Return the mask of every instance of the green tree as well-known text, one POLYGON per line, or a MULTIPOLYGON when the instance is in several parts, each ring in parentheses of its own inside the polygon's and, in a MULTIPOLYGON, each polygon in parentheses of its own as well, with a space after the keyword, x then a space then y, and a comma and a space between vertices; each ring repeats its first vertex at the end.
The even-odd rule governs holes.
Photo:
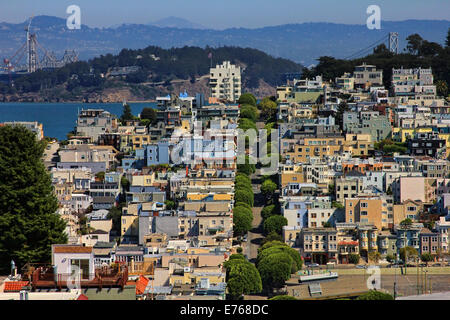
POLYGON ((258 271, 254 265, 246 260, 243 256, 232 258, 232 257, 237 255, 232 255, 229 260, 224 263, 224 267, 226 268, 227 288, 230 295, 232 299, 239 299, 245 294, 252 294, 261 292, 262 288, 262 283, 260 275, 258 271))
POLYGON ((446 98, 448 97, 449 91, 448 86, 446 81, 442 80, 438 80, 436 83, 436 87, 437 93, 438 95, 443 97, 446 98))
POLYGON ((394 300, 393 296, 387 293, 382 292, 374 290, 370 290, 370 291, 366 293, 361 295, 356 298, 356 300, 394 300))
POLYGON ((238 101, 238 103, 242 105, 244 104, 248 104, 256 107, 256 99, 253 94, 249 93, 245 93, 241 95, 238 101))
POLYGON ((248 155, 239 155, 237 158, 237 169, 238 173, 247 175, 248 176, 250 175, 256 171, 256 165, 252 163, 250 163, 250 159, 248 155))
POLYGON ((384 43, 383 43, 379 45, 373 50, 374 54, 384 54, 389 53, 389 50, 384 43))
POLYGON ((409 36, 405 39, 408 41, 407 48, 407 50, 412 54, 419 54, 419 51, 422 45, 423 41, 422 37, 418 34, 413 34, 409 36))
POLYGON ((235 183, 235 188, 236 192, 238 190, 247 190, 251 192, 252 192, 252 188, 251 184, 248 184, 240 182, 236 184, 235 183))
POLYGON ((272 231, 265 237, 261 243, 263 246, 266 243, 274 241, 278 241, 282 242, 283 241, 283 237, 274 231, 272 231))
POLYGON ((168 210, 172 210, 176 208, 176 205, 174 201, 168 199, 168 200, 165 201, 166 209, 168 210))
POLYGON ((246 131, 250 129, 257 130, 257 128, 255 122, 250 119, 246 118, 240 118, 238 121, 239 124, 238 127, 243 130, 246 131))
POLYGON ((395 260, 395 256, 393 254, 389 254, 386 256, 386 260, 390 263, 394 262, 395 260))
POLYGON ((359 254, 350 254, 348 258, 349 262, 349 263, 354 264, 358 264, 360 259, 360 258, 359 254))
POLYGON ((251 192, 247 190, 240 190, 242 189, 235 191, 235 201, 238 202, 242 202, 246 203, 252 207, 253 207, 254 203, 254 194, 251 192))
POLYGON ((344 207, 340 202, 336 201, 332 201, 332 206, 333 208, 344 209, 344 207))
POLYGON ((406 263, 410 260, 410 259, 418 256, 418 252, 417 251, 414 247, 408 246, 404 247, 399 250, 400 259, 406 263))
POLYGON ((252 219, 247 214, 242 211, 237 211, 237 212, 233 214, 233 231, 235 236, 240 236, 246 234, 252 227, 252 219))
POLYGON ((450 29, 449 27, 446 39, 446 47, 449 48, 450 46, 450 29))
POLYGON ((258 249, 257 264, 261 261, 266 257, 273 254, 278 253, 285 253, 290 256, 292 260, 291 269, 291 273, 295 273, 297 271, 301 269, 303 263, 300 255, 298 251, 292 248, 285 243, 277 240, 272 240, 274 241, 267 242, 261 247, 258 249))
POLYGON ((406 227, 406 228, 411 226, 413 222, 410 218, 408 218, 404 219, 404 220, 400 222, 400 226, 405 227, 406 227))
POLYGON ((431 57, 438 55, 442 50, 442 49, 441 45, 435 42, 430 42, 426 40, 424 40, 419 50, 419 54, 422 56, 433 56, 431 57))
POLYGON ((281 288, 290 277, 293 263, 292 259, 287 252, 280 252, 268 255, 259 261, 257 267, 261 277, 263 286, 267 290, 271 290, 274 288, 281 288))
POLYGON ((96 173, 96 176, 95 174, 96 179, 101 180, 99 181, 104 181, 105 177, 105 172, 103 171, 99 171, 101 172, 96 173))
POLYGON ((287 219, 284 217, 280 215, 274 215, 267 218, 264 222, 264 231, 267 235, 268 234, 273 231, 279 234, 283 233, 282 232, 282 227, 287 225, 288 223, 287 219))
POLYGON ((342 132, 344 130, 343 123, 343 117, 344 113, 349 111, 350 109, 350 108, 346 102, 344 101, 338 105, 336 116, 336 124, 338 124, 342 132))
POLYGON ((377 251, 372 251, 368 253, 368 257, 370 261, 376 262, 377 264, 381 257, 381 254, 377 251))
POLYGON ((121 179, 121 185, 124 191, 129 191, 130 183, 128 179, 124 176, 122 176, 121 179))
POLYGON ((246 118, 254 122, 257 120, 258 116, 258 111, 256 107, 249 105, 242 105, 240 109, 240 117, 242 118, 246 118))
POLYGON ((109 209, 108 215, 107 217, 108 219, 112 219, 112 230, 116 231, 116 232, 120 233, 121 221, 122 211, 121 209, 114 206, 113 207, 109 209))
POLYGON ((235 207, 239 207, 241 206, 247 208, 251 210, 252 207, 247 203, 243 202, 236 202, 235 205, 235 207))
POLYGON ((270 300, 275 300, 273 301, 280 300, 298 300, 298 299, 292 296, 286 295, 278 295, 276 296, 275 296, 269 299, 270 300))
POLYGON ((250 222, 251 220, 252 222, 253 218, 252 210, 244 206, 237 206, 233 208, 233 215, 237 213, 243 213, 241 214, 245 215, 250 218, 250 222))
POLYGON ((143 108, 142 113, 141 111, 140 117, 141 119, 145 119, 150 120, 151 125, 152 124, 155 124, 157 121, 157 111, 153 108, 143 108))
POLYGON ((237 173, 235 179, 235 183, 239 182, 243 182, 246 183, 251 184, 251 180, 249 176, 245 174, 241 173, 237 173))
POLYGON ((271 180, 266 180, 262 183, 261 187, 261 191, 264 195, 267 198, 271 198, 277 188, 277 184, 275 183, 271 180))
POLYGON ((276 210, 275 212, 276 206, 273 204, 266 206, 262 209, 261 214, 262 218, 265 220, 271 216, 276 214, 276 210))
POLYGON ((67 237, 64 232, 66 224, 56 212, 58 207, 58 201, 54 195, 50 178, 41 159, 44 151, 44 142, 38 142, 34 133, 22 126, 0 126, 0 268, 2 272, 9 271, 10 261, 14 260, 19 268, 28 262, 50 262, 52 244, 62 244, 67 242, 67 237))
POLYGON ((428 266, 428 262, 432 261, 433 259, 432 255, 429 253, 423 253, 420 258, 423 262, 427 263, 428 266))
POLYGON ((121 117, 120 119, 123 124, 125 123, 125 121, 133 120, 134 118, 133 114, 132 113, 130 105, 126 104, 124 104, 123 108, 123 112, 121 117))
POLYGON ((262 117, 265 119, 271 119, 276 115, 277 111, 277 106, 276 102, 272 101, 269 97, 265 97, 267 98, 262 99, 259 104, 259 107, 261 110, 262 117))

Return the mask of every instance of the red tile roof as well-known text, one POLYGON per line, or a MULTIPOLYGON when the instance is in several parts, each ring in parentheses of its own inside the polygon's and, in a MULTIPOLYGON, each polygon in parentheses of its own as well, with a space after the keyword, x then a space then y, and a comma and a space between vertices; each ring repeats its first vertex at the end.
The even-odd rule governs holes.
POLYGON ((142 275, 141 275, 137 281, 136 282, 136 294, 139 295, 144 294, 144 292, 146 288, 149 281, 149 279, 142 275))
POLYGON ((79 300, 88 300, 88 297, 86 295, 82 294, 80 294, 80 296, 76 299, 79 300))
POLYGON ((79 245, 57 245, 59 246, 54 246, 54 253, 91 253, 92 251, 92 247, 87 247, 79 245))
POLYGON ((24 287, 29 285, 29 281, 7 281, 5 282, 4 283, 4 292, 18 292, 24 287))

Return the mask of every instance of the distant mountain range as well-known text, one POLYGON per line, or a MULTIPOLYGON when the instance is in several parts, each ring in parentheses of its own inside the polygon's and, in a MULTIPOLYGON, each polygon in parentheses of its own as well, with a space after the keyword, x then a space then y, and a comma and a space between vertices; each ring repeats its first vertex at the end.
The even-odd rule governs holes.
POLYGON ((191 22, 185 19, 171 16, 166 18, 161 19, 154 22, 149 23, 149 25, 151 25, 162 28, 169 28, 188 29, 207 29, 207 27, 203 26, 203 25, 191 22))
MULTIPOLYGON (((400 48, 404 48, 406 44, 405 38, 410 34, 418 33, 425 39, 443 44, 450 25, 450 21, 432 20, 383 21, 381 30, 370 30, 364 25, 352 25, 328 23, 312 23, 292 24, 252 29, 244 28, 234 28, 222 30, 205 29, 200 25, 175 17, 158 20, 150 25, 136 24, 125 24, 109 28, 92 28, 85 25, 79 30, 67 30, 65 19, 49 16, 38 16, 33 19, 31 30, 37 33, 38 42, 49 51, 53 51, 60 58, 66 49, 74 49, 79 53, 80 59, 87 59, 107 53, 117 54, 122 48, 137 49, 152 45, 166 48, 188 46, 211 47, 234 46, 256 48, 274 56, 286 58, 307 66, 316 63, 316 59, 321 56, 333 56, 337 58, 345 58, 381 39, 388 36, 388 32, 399 32, 400 48)), ((24 28, 27 22, 17 24, 0 23, 0 59, 11 57, 25 42, 24 28)))

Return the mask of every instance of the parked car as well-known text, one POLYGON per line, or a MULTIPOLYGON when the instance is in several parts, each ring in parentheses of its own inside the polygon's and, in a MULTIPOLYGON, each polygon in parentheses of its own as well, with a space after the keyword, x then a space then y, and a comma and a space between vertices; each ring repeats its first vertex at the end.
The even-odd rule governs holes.
POLYGON ((245 235, 242 239, 243 242, 247 242, 247 235, 245 235))
POLYGON ((311 267, 311 268, 315 267, 319 267, 319 264, 315 263, 310 263, 306 265, 308 266, 306 267, 311 267))
POLYGON ((439 267, 442 265, 439 263, 435 263, 430 266, 434 267, 439 267))
POLYGON ((365 269, 368 268, 364 265, 357 265, 356 268, 359 269, 365 269))

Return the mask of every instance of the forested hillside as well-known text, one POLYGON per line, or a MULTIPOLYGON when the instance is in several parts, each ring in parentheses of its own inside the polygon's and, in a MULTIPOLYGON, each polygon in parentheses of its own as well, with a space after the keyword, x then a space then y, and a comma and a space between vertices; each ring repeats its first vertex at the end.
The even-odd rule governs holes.
POLYGON ((15 79, 13 88, 4 84, 0 89, 0 93, 17 93, 36 92, 60 85, 65 85, 66 90, 70 92, 82 89, 94 89, 101 90, 112 86, 114 81, 117 86, 117 81, 108 79, 108 73, 114 67, 139 66, 139 70, 128 75, 123 79, 125 83, 138 84, 150 84, 161 83, 166 86, 170 86, 170 81, 176 79, 189 80, 194 83, 196 78, 209 74, 210 60, 207 55, 212 52, 212 64, 221 63, 225 60, 229 60, 233 63, 241 66, 243 71, 243 84, 245 88, 257 88, 261 79, 273 87, 282 82, 282 74, 288 72, 299 72, 303 66, 286 59, 272 57, 256 49, 232 47, 210 48, 189 47, 175 48, 167 50, 153 46, 144 49, 134 50, 124 49, 117 55, 109 54, 95 58, 86 62, 77 62, 56 70, 40 71, 15 79))

